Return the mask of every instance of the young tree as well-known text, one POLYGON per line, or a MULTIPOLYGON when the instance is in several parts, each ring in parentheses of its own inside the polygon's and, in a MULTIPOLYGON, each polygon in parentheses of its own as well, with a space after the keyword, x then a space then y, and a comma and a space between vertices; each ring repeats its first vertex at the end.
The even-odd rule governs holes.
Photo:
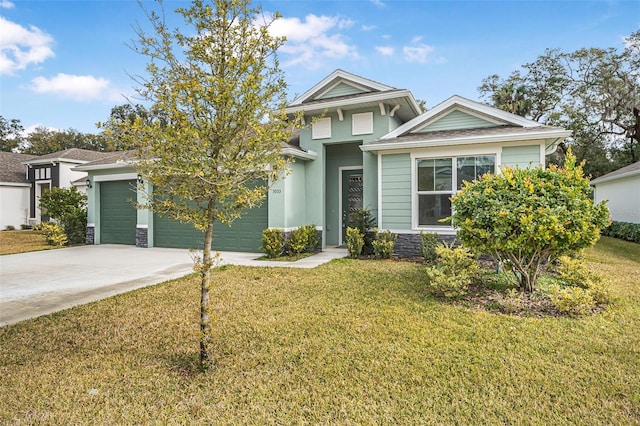
POLYGON ((184 19, 185 26, 171 30, 166 26, 163 12, 145 10, 152 30, 149 34, 139 27, 134 50, 148 57, 147 78, 136 77, 139 86, 138 93, 150 104, 155 116, 153 120, 138 118, 131 124, 129 120, 111 121, 105 125, 129 140, 130 146, 137 146, 139 160, 134 165, 154 189, 145 206, 156 212, 193 225, 204 232, 203 256, 195 266, 201 280, 200 339, 200 362, 203 369, 211 367, 210 271, 215 262, 211 251, 214 223, 229 224, 241 215, 243 210, 257 206, 265 196, 269 181, 276 179, 285 168, 287 161, 280 155, 282 144, 290 137, 289 124, 285 121, 286 87, 275 52, 284 40, 270 35, 269 26, 277 16, 266 16, 248 0, 217 0, 210 3, 202 0, 194 0, 189 8, 180 8, 175 11, 184 19))
POLYGON ((483 176, 480 180, 465 184, 464 188, 452 198, 453 215, 452 222, 458 229, 458 236, 465 246, 490 255, 502 262, 508 262, 523 291, 532 292, 545 263, 552 261, 560 256, 591 246, 598 240, 600 230, 608 224, 609 213, 605 203, 594 204, 591 197, 592 191, 588 179, 583 176, 582 165, 577 165, 570 149, 567 153, 564 170, 553 165, 548 169, 519 169, 503 168, 501 174, 483 176))

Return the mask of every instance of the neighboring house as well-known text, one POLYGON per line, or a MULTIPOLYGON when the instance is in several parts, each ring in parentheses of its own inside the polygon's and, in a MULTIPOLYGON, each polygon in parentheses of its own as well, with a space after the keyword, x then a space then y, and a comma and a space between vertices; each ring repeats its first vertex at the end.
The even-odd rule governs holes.
POLYGON ((55 187, 68 188, 75 185, 82 192, 86 192, 86 183, 78 185, 78 181, 86 181, 88 173, 72 170, 76 166, 107 157, 110 153, 99 152, 76 148, 69 149, 31 158, 22 162, 27 168, 27 178, 30 185, 29 208, 29 224, 39 223, 43 217, 39 207, 39 197, 45 192, 55 187))
POLYGON ((603 201, 608 201, 607 205, 609 209, 611 220, 616 221, 640 224, 640 161, 600 177, 591 181, 591 184, 594 188, 594 198, 596 203, 603 201))
MULTIPOLYGON (((362 208, 370 210, 376 219, 378 227, 397 233, 396 255, 420 255, 420 231, 437 232, 441 235, 455 235, 451 224, 440 222, 451 214, 450 197, 457 192, 464 180, 471 180, 485 173, 498 172, 500 165, 527 167, 545 166, 545 158, 571 133, 561 128, 550 127, 458 96, 452 97, 423 114, 410 91, 397 89, 338 69, 290 104, 286 112, 291 115, 302 113, 307 125, 283 148, 283 154, 293 157, 290 173, 273 184, 263 205, 250 211, 230 227, 218 224, 214 231, 214 248, 220 250, 258 251, 262 230, 268 227, 291 230, 303 225, 315 224, 320 232, 323 246, 342 245, 350 211, 362 208)), ((129 159, 123 157, 86 164, 74 170, 88 172, 93 184, 89 194, 88 242, 97 243, 117 243, 164 247, 200 247, 203 235, 190 227, 133 207, 132 201, 143 199, 137 192, 136 175, 129 159)))
POLYGON ((27 177, 27 166, 22 163, 37 157, 36 156, 9 152, 0 152, 0 229, 6 229, 9 225, 19 230, 21 225, 25 225, 28 223, 29 213, 30 189, 31 185, 27 177))

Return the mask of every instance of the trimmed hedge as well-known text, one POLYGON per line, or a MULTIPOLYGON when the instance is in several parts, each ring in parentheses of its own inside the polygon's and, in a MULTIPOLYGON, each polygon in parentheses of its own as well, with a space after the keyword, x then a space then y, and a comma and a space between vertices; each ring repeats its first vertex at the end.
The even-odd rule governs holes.
POLYGON ((627 222, 621 222, 613 221, 610 225, 602 230, 602 235, 637 243, 640 243, 640 224, 638 224, 627 222))

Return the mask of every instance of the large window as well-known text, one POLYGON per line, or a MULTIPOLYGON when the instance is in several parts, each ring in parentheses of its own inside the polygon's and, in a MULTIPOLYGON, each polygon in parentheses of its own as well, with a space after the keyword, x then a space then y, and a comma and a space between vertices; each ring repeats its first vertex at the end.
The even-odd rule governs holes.
POLYGON ((416 164, 417 192, 417 225, 421 227, 444 226, 450 225, 450 222, 440 222, 445 218, 452 215, 450 198, 463 186, 463 181, 471 181, 487 173, 495 173, 495 156, 469 156, 467 157, 454 157, 431 159, 418 159, 416 164))

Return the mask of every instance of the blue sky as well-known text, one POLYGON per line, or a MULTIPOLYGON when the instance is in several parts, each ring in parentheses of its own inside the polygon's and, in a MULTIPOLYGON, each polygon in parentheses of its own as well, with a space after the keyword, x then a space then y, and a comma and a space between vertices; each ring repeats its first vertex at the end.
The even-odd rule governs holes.
MULTIPOLYGON (((279 54, 287 77, 290 99, 304 92, 334 70, 338 68, 399 88, 411 90, 417 99, 425 100, 429 108, 455 94, 478 100, 477 89, 483 78, 495 73, 504 76, 543 53, 546 48, 559 48, 567 52, 583 47, 623 47, 623 38, 640 28, 640 1, 410 1, 396 0, 306 1, 262 1, 263 9, 268 12, 280 12, 282 17, 275 29, 289 39, 279 54)), ((0 114, 8 119, 17 118, 27 130, 39 125, 56 129, 73 128, 83 132, 99 132, 94 123, 107 119, 112 107, 126 102, 125 96, 134 95, 134 83, 128 75, 143 74, 146 60, 126 47, 136 37, 132 25, 146 22, 141 10, 134 0, 58 0, 36 1, 0 0, 0 114)), ((188 3, 174 0, 164 2, 167 13, 188 3)), ((170 17, 172 24, 180 21, 170 17)))

